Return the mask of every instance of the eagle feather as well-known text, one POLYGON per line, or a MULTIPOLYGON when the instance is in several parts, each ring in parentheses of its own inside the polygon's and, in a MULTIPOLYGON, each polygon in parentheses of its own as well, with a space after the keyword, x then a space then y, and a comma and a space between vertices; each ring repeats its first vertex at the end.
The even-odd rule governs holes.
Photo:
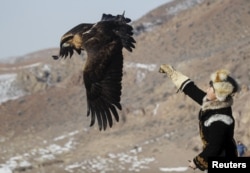
POLYGON ((87 116, 91 115, 90 126, 94 126, 96 119, 100 130, 106 130, 107 126, 112 127, 113 125, 113 117, 118 123, 119 119, 119 115, 118 110, 122 110, 121 102, 123 67, 123 58, 122 49, 124 48, 131 52, 135 47, 136 42, 133 37, 133 27, 127 23, 131 21, 129 18, 125 18, 124 14, 114 16, 110 14, 103 14, 101 20, 94 24, 80 24, 74 27, 63 35, 61 38, 59 55, 51 56, 55 59, 71 57, 75 51, 79 54, 83 51, 87 51, 87 58, 83 73, 84 85, 86 90, 87 104, 87 116))

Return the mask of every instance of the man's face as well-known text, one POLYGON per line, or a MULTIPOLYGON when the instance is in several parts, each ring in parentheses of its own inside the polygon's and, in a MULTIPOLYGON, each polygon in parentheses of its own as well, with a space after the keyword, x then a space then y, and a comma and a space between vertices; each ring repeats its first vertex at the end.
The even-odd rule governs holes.
POLYGON ((214 100, 216 100, 216 96, 214 90, 215 89, 211 86, 210 85, 207 89, 207 90, 206 94, 207 92, 206 98, 211 101, 214 100))

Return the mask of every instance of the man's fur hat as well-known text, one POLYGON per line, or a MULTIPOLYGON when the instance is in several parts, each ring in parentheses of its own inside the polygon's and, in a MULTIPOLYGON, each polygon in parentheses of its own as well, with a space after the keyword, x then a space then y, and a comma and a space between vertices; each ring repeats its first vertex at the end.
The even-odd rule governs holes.
POLYGON ((219 70, 211 74, 211 80, 210 82, 213 87, 215 91, 215 94, 217 98, 219 101, 223 101, 226 100, 227 97, 232 95, 236 92, 238 91, 238 85, 236 81, 230 76, 229 75, 229 71, 222 69, 223 70, 219 70))

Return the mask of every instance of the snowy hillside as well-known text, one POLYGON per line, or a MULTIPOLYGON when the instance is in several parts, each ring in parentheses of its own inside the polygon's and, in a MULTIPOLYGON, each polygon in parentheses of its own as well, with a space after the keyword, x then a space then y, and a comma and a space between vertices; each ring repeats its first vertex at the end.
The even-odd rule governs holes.
POLYGON ((0 104, 9 100, 16 99, 24 95, 25 93, 22 89, 15 85, 14 82, 16 80, 17 74, 13 73, 9 73, 11 74, 4 74, 0 75, 0 104))

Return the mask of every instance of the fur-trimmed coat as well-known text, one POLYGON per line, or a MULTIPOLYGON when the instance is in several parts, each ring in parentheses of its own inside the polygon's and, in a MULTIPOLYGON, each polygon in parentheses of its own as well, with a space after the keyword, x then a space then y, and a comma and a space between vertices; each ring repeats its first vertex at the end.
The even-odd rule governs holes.
POLYGON ((187 81, 183 83, 182 87, 179 89, 191 98, 198 103, 201 107, 198 118, 199 118, 199 126, 200 136, 203 143, 203 149, 193 160, 196 166, 201 170, 206 170, 208 167, 208 157, 237 157, 237 153, 236 144, 234 138, 234 133, 235 121, 232 115, 232 111, 231 107, 233 103, 233 98, 229 97, 223 102, 215 100, 216 101, 208 101, 206 98, 206 93, 197 87, 191 80, 187 80, 187 81))

